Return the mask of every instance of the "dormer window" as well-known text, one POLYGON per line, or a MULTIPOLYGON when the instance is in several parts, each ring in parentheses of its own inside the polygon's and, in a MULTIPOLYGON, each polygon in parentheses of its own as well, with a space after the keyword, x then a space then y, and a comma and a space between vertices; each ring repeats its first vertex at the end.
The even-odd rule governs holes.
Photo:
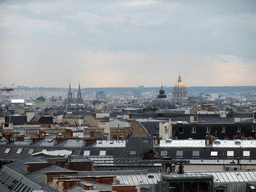
POLYGON ((224 126, 222 126, 221 131, 223 133, 227 132, 226 131, 226 127, 224 126))
POLYGON ((193 126, 192 129, 192 133, 196 133, 196 127, 193 126))
POLYGON ((219 140, 215 140, 214 143, 216 145, 221 145, 221 141, 219 140))
POLYGON ((183 134, 184 132, 184 128, 183 127, 179 127, 179 134, 183 134))
POLYGON ((168 133, 168 128, 169 127, 165 126, 165 133, 168 133))
POLYGON ((206 127, 206 133, 210 134, 210 127, 206 127))
POLYGON ((235 143, 235 145, 241 145, 241 141, 240 140, 236 140, 235 143))

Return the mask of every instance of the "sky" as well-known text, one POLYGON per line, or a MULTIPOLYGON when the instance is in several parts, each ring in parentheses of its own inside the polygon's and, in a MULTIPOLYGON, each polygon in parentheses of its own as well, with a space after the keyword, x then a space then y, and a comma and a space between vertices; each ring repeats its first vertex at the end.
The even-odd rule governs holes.
POLYGON ((187 87, 196 86, 256 86, 256 0, 204 0, 200 1, 186 0, 181 1, 163 0, 127 0, 123 1, 81 0, 1 0, 0 7, 0 83, 3 86, 19 85, 31 87, 68 87, 70 82, 73 87, 77 87, 80 81, 81 88, 92 87, 137 87, 141 85, 148 87, 161 87, 161 81, 165 87, 172 87, 176 83, 180 72, 183 81, 187 87))

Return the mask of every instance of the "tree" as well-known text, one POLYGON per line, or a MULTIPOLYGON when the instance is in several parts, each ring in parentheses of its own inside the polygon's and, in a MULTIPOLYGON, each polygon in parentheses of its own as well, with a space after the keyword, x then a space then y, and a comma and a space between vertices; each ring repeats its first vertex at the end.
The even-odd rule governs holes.
POLYGON ((155 112, 157 109, 154 107, 148 106, 142 109, 140 109, 136 112, 141 113, 148 113, 155 112))
POLYGON ((42 96, 39 96, 36 100, 44 102, 45 100, 46 99, 42 96))
POLYGON ((93 105, 100 104, 102 102, 98 100, 94 100, 96 101, 93 101, 93 105))

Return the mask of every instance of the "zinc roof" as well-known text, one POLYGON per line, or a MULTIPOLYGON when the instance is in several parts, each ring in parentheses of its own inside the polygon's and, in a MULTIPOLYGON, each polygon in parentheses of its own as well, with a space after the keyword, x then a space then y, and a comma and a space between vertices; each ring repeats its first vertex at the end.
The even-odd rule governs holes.
MULTIPOLYGON (((218 148, 255 148, 256 146, 256 140, 215 140, 212 145, 210 145, 211 147, 218 148)), ((205 142, 205 140, 195 140, 191 139, 183 140, 177 140, 167 139, 165 140, 161 140, 160 143, 160 147, 182 147, 182 148, 186 147, 190 147, 194 148, 199 147, 206 147, 205 142)))

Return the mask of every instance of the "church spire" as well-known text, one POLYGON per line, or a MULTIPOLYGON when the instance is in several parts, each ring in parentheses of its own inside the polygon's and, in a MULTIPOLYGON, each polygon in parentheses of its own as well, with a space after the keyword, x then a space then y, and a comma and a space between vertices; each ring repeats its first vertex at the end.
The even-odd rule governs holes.
POLYGON ((182 82, 180 73, 179 71, 178 82, 182 82))
POLYGON ((71 83, 69 81, 69 86, 68 99, 71 100, 72 100, 72 96, 71 87, 71 83))
POLYGON ((77 99, 81 99, 83 97, 81 95, 80 82, 79 83, 78 91, 77 95, 77 99))

